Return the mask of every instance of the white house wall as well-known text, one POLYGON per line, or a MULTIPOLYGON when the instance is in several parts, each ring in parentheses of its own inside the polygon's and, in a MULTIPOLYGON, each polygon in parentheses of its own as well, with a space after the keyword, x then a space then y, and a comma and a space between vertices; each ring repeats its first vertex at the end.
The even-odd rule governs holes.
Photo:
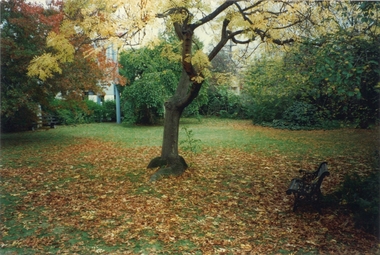
MULTIPOLYGON (((114 84, 110 84, 112 85, 105 87, 104 91, 105 95, 104 96, 104 101, 114 101, 115 99, 115 93, 114 84)), ((93 101, 97 103, 99 103, 98 100, 98 96, 96 95, 90 95, 89 94, 88 99, 93 101)))

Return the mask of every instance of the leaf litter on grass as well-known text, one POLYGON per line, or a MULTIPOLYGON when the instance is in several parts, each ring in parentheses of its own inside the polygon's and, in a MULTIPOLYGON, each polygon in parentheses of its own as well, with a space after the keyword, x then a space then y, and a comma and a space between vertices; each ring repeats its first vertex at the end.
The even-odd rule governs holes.
MULTIPOLYGON (((324 216, 311 211, 292 213, 292 197, 285 195, 287 186, 300 167, 312 169, 319 163, 317 158, 306 159, 302 164, 281 154, 266 155, 262 153, 244 151, 237 149, 204 147, 202 153, 191 154, 191 167, 181 177, 165 179, 154 183, 148 182, 153 170, 146 170, 146 163, 160 151, 160 147, 144 147, 124 148, 113 143, 94 139, 80 139, 80 141, 55 151, 49 151, 31 166, 23 165, 15 167, 6 165, 1 168, 2 200, 10 202, 1 208, 1 249, 42 252, 61 253, 153 254, 157 253, 222 254, 236 253, 269 254, 300 252, 335 254, 362 254, 375 252, 378 247, 375 238, 355 228, 351 214, 344 214, 332 208, 324 208, 324 216), (24 232, 18 234, 14 229, 24 232)), ((322 189, 325 194, 332 192, 337 188, 348 168, 347 158, 324 158, 332 164, 331 175, 324 180, 322 189)), ((351 169, 355 169, 356 162, 361 160, 358 155, 351 155, 351 169)), ((367 163, 360 165, 361 171, 369 171, 367 163)), ((23 162, 28 155, 21 155, 19 161, 23 162)))

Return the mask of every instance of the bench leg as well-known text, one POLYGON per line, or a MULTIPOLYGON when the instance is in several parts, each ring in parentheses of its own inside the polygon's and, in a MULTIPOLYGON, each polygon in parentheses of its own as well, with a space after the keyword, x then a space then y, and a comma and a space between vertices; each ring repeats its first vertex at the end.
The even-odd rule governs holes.
POLYGON ((296 212, 297 208, 299 204, 299 198, 300 200, 299 195, 298 193, 294 193, 294 199, 293 212, 296 212))
POLYGON ((297 206, 296 201, 293 206, 293 212, 296 212, 298 205, 297 206))
POLYGON ((322 196, 322 195, 319 191, 316 198, 316 200, 314 202, 314 206, 316 210, 317 210, 319 214, 322 214, 321 205, 320 200, 321 202, 322 196))

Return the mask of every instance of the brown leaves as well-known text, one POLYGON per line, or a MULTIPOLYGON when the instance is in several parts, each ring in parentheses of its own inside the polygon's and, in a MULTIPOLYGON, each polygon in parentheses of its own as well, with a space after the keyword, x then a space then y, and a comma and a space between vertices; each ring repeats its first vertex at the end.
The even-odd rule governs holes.
MULTIPOLYGON (((313 211, 303 210, 294 214, 291 210, 293 198, 284 194, 290 179, 296 175, 299 163, 277 154, 272 156, 246 152, 236 149, 224 149, 204 148, 204 152, 192 155, 191 167, 181 177, 166 179, 151 184, 148 180, 152 170, 145 168, 150 159, 157 156, 158 147, 146 147, 124 148, 111 143, 92 139, 81 139, 75 143, 55 150, 44 151, 29 167, 25 163, 25 155, 19 159, 19 167, 6 167, 1 170, 3 192, 19 200, 13 214, 4 217, 4 224, 11 228, 22 227, 35 231, 24 238, 10 239, 1 243, 8 247, 30 247, 34 249, 47 249, 56 246, 68 252, 88 253, 101 252, 113 246, 115 253, 158 253, 162 251, 176 253, 185 252, 211 254, 245 253, 258 254, 276 253, 284 250, 289 252, 306 251, 332 254, 372 252, 376 244, 374 238, 354 228, 352 216, 326 207, 322 216, 313 211), (68 240, 77 240, 73 246, 68 240), (95 241, 98 246, 89 245, 95 241), (17 226, 8 225, 13 221, 17 226)), ((346 161, 331 158, 330 170, 332 174, 323 181, 322 193, 335 191, 346 170, 346 161)), ((310 163, 310 170, 317 164, 310 163)))

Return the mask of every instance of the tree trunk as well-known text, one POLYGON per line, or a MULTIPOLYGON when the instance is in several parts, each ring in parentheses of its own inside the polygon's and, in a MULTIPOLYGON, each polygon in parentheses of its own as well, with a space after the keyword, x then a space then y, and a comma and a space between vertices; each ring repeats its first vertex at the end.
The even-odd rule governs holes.
POLYGON ((182 25, 175 23, 175 27, 179 38, 182 42, 182 73, 174 96, 165 103, 165 110, 164 133, 162 151, 160 157, 155 158, 149 163, 148 168, 154 168, 159 167, 159 170, 151 176, 150 180, 154 181, 166 176, 180 176, 188 167, 184 159, 178 153, 179 121, 183 110, 197 97, 203 82, 203 75, 197 72, 191 61, 192 52, 193 30, 196 28, 190 28, 187 23, 190 17, 188 16, 182 25), (198 78, 202 76, 202 80, 198 78))
POLYGON ((162 156, 154 158, 149 164, 148 168, 160 168, 151 176, 150 180, 154 181, 167 176, 180 176, 188 167, 183 157, 180 156, 178 152, 179 128, 179 123, 181 115, 184 109, 188 104, 183 102, 187 94, 190 84, 188 74, 183 70, 175 95, 164 104, 165 108, 163 141, 161 155, 162 156))

